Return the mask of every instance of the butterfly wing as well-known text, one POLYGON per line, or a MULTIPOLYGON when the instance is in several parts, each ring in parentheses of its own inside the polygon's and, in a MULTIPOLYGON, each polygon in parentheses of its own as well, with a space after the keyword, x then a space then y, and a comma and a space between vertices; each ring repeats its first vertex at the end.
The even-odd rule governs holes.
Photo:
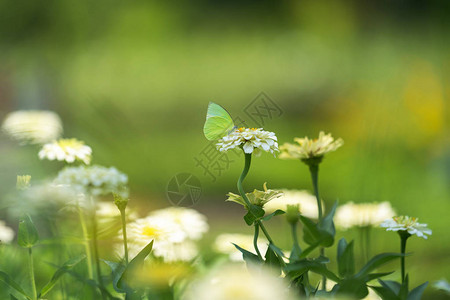
POLYGON ((204 133, 205 137, 209 140, 215 140, 220 138, 227 134, 227 133, 233 129, 234 125, 233 121, 229 113, 223 108, 219 105, 212 102, 209 102, 208 109, 206 119, 204 126, 204 133))

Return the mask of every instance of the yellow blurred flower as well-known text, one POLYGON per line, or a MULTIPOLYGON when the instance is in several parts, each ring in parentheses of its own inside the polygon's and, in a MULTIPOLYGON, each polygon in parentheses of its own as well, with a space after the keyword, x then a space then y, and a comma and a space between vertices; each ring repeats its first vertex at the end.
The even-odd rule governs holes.
POLYGON ((336 214, 334 219, 336 226, 342 229, 347 229, 352 227, 356 227, 377 226, 382 222, 387 219, 392 217, 396 214, 390 203, 386 201, 381 203, 361 203, 357 204, 350 202, 337 208, 336 214))
POLYGON ((302 138, 294 138, 295 144, 286 143, 281 146, 280 147, 281 152, 279 157, 282 159, 298 159, 305 160, 315 158, 321 158, 328 153, 336 150, 343 145, 344 141, 340 138, 336 140, 329 134, 325 134, 322 130, 319 134, 318 139, 309 139, 308 137, 302 138))
POLYGON ((83 141, 80 141, 74 138, 70 139, 60 139, 51 143, 45 144, 41 150, 40 150, 38 155, 41 160, 44 159, 52 160, 65 161, 68 163, 72 163, 76 161, 81 161, 86 164, 90 164, 92 152, 92 150, 89 146, 85 145, 83 141))

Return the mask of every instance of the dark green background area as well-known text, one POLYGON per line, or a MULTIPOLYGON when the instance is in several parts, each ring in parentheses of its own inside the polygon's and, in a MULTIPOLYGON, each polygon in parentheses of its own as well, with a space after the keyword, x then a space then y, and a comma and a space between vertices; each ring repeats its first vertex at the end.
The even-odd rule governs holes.
MULTIPOLYGON (((446 215, 450 208, 449 96, 450 92, 450 5, 445 1, 168 1, 48 1, 44 3, 0 0, 0 119, 14 109, 48 109, 56 111, 64 121, 64 136, 80 138, 93 148, 93 162, 108 166, 112 165, 129 175, 132 204, 142 208, 142 212, 169 205, 165 193, 167 183, 176 173, 189 172, 198 177, 202 185, 202 196, 195 208, 208 215, 212 227, 211 236, 219 232, 250 231, 241 219, 243 212, 233 203, 224 203, 226 192, 236 192, 236 181, 243 166, 243 157, 229 156, 235 160, 214 182, 197 167, 194 160, 208 144, 202 133, 208 101, 222 104, 233 115, 244 119, 249 126, 257 126, 245 113, 244 108, 263 91, 282 109, 282 115, 266 120, 265 129, 276 133, 280 143, 291 142, 294 137, 315 136, 322 130, 344 139, 345 146, 325 158, 320 171, 321 193, 329 207, 334 200, 359 202, 390 201, 399 213, 419 217, 419 222, 428 223, 433 232, 429 240, 412 239, 408 247, 415 254, 407 260, 411 279, 415 285, 426 280, 434 281, 449 275, 450 256, 449 222, 446 215)), ((34 181, 54 176, 62 164, 37 160, 37 148, 19 146, 2 135, 0 146, 0 192, 4 195, 14 188, 16 174, 31 174, 34 181)), ((267 181, 270 188, 312 189, 307 167, 296 161, 283 161, 264 154, 255 159, 244 187, 250 191, 267 181)), ((375 230, 374 251, 397 251, 397 235, 375 230)), ((288 240, 280 234, 280 240, 288 240)))

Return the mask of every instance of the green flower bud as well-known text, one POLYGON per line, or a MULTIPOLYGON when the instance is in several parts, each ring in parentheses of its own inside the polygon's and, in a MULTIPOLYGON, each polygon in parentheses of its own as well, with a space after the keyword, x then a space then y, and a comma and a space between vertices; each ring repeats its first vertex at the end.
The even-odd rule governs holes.
POLYGON ((295 224, 299 221, 299 217, 300 213, 299 204, 294 204, 296 205, 287 205, 286 213, 286 217, 287 221, 291 224, 295 224))

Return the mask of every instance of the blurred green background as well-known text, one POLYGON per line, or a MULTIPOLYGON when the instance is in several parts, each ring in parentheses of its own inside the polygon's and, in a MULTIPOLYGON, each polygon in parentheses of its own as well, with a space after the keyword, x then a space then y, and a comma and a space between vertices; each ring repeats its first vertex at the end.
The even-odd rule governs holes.
MULTIPOLYGON (((437 280, 450 274, 450 237, 448 233, 450 204, 450 143, 449 130, 450 60, 450 3, 446 1, 207 1, 96 1, 78 0, 31 2, 0 0, 0 117, 18 109, 47 109, 57 111, 64 123, 64 136, 80 138, 93 148, 94 163, 114 166, 129 175, 132 201, 146 210, 170 205, 166 198, 166 184, 178 172, 189 172, 198 177, 202 185, 202 197, 195 207, 210 219, 212 236, 218 232, 252 231, 241 220, 243 211, 232 203, 223 203, 228 191, 236 192, 235 184, 243 165, 243 157, 232 157, 234 162, 213 182, 194 161, 208 144, 202 133, 208 101, 213 101, 227 108, 231 114, 245 120, 249 126, 259 126, 247 116, 244 109, 263 91, 281 109, 282 115, 265 120, 264 128, 277 133, 280 143, 291 142, 293 137, 316 136, 321 129, 345 140, 344 147, 329 155, 321 166, 320 185, 322 196, 329 205, 337 198, 341 202, 390 201, 400 214, 416 216, 434 230, 430 240, 412 239, 408 247, 415 255, 407 260, 413 284, 437 280)), ((35 180, 55 175, 61 164, 37 160, 37 148, 21 147, 2 136, 0 148, 0 191, 2 195, 14 188, 16 174, 31 174, 35 180)), ((264 154, 255 160, 245 185, 248 190, 260 188, 266 180, 271 188, 311 189, 308 169, 298 161, 283 161, 264 154)), ((397 235, 375 230, 374 251, 398 251, 397 235)), ((279 240, 289 240, 280 233, 279 240)))

